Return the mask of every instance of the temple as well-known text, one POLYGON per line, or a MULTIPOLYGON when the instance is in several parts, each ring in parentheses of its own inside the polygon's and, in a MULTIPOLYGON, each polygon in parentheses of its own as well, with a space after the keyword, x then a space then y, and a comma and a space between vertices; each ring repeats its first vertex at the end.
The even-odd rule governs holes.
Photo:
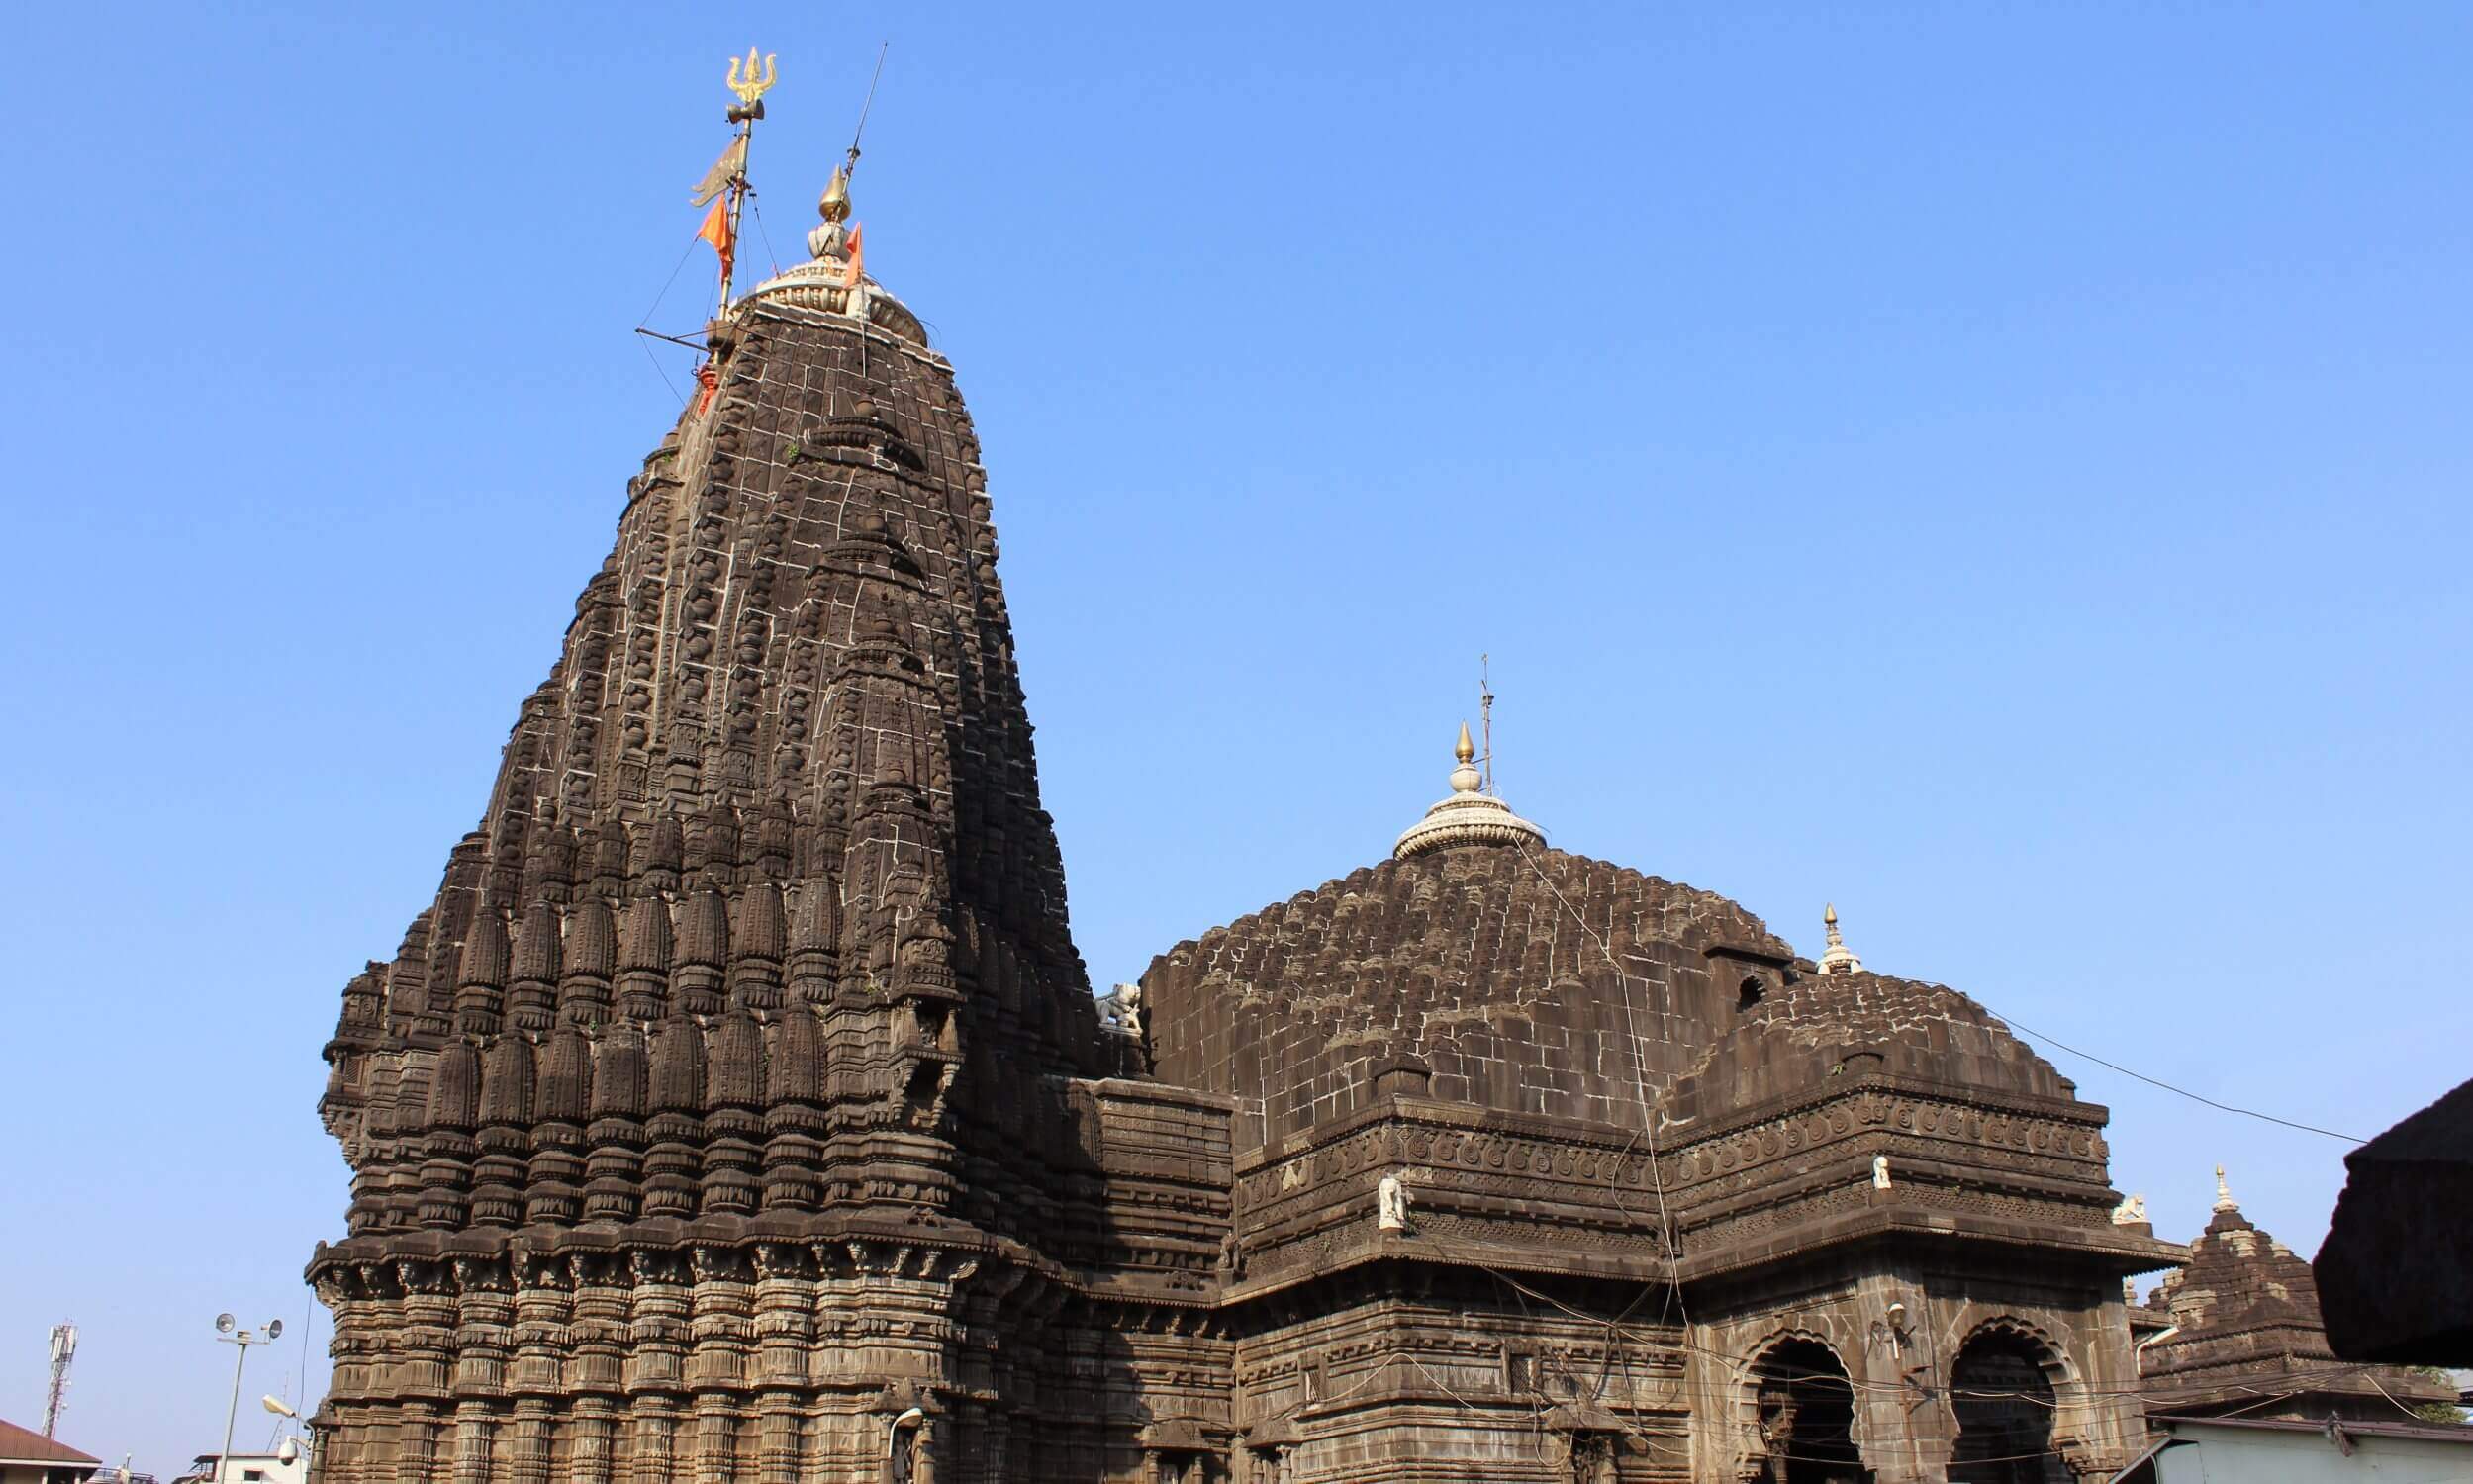
POLYGON ((308 1269, 335 1321, 333 1387, 315 1421, 324 1484, 1377 1484, 1384 1482, 2104 1479, 2143 1447, 2143 1403, 2124 1279, 2186 1256, 2115 1208, 2101 1108, 1964 994, 1865 970, 1830 909, 1818 962, 1725 897, 1558 849, 1483 784, 1464 728, 1444 798, 1406 824, 1388 855, 1163 953, 1103 1019, 1068 927, 1064 866, 1039 788, 980 448, 951 371, 909 309, 861 268, 837 173, 807 262, 749 290, 712 325, 705 393, 643 464, 544 683, 522 700, 487 806, 396 949, 345 984, 321 1112, 353 1169, 344 1229, 308 1269))
POLYGON ((2170 1274, 2130 1317, 2150 1416, 2235 1416, 2256 1420, 2389 1423, 2449 1407, 2457 1396, 2454 1386, 2408 1368, 2346 1362, 2330 1346, 2311 1266, 2241 1213, 2219 1166, 2212 1220, 2188 1248, 2188 1266, 2170 1274))

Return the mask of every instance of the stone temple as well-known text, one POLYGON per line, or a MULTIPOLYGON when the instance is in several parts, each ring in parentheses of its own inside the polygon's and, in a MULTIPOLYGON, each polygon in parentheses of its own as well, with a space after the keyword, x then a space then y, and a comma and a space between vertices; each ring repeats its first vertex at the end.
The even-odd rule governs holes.
POLYGON ((521 702, 485 811, 396 950, 345 985, 322 1112, 354 1171, 342 1234, 308 1268, 335 1323, 333 1387, 315 1421, 324 1484, 1374 1484, 1378 1481, 2062 1480, 2106 1477, 2143 1444, 2125 1277, 2180 1262, 2183 1250, 2113 1214, 2103 1110, 1960 992, 1866 972, 1837 934, 1815 962, 1725 897, 1556 849, 1482 785, 1464 737, 1448 792, 1379 860, 1166 952, 1101 1013, 1069 930, 1061 854, 1040 794, 980 448, 952 373, 913 316, 821 232, 815 258, 751 290, 713 325, 707 393, 644 462, 545 681, 521 702))

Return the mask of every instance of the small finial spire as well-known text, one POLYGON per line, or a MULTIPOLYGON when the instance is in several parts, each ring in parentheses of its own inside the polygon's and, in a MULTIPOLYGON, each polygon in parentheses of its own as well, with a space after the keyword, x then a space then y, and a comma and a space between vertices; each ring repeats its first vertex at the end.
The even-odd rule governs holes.
POLYGON ((1475 751, 1470 730, 1465 720, 1461 724, 1454 750, 1457 765, 1450 775, 1450 783, 1455 793, 1464 794, 1475 791, 1480 788, 1481 776, 1474 763, 1475 751))
POLYGON ((1862 970, 1861 962, 1844 943, 1839 927, 1839 919, 1833 903, 1826 903, 1824 914, 1826 949, 1819 962, 1819 973, 1826 975, 1854 973, 1862 970))
POLYGON ((1399 836, 1392 853, 1402 859, 1431 851, 1466 845, 1544 847, 1545 835, 1536 825, 1512 813, 1499 799, 1481 790, 1482 776, 1476 764, 1477 750, 1466 720, 1461 723, 1454 747, 1456 765, 1449 777, 1453 794, 1432 806, 1423 819, 1399 836))
POLYGON ((2213 1209, 2219 1212, 2236 1211, 2237 1204, 2230 1192, 2224 1164, 2219 1163, 2216 1167, 2217 1194, 2213 1209))

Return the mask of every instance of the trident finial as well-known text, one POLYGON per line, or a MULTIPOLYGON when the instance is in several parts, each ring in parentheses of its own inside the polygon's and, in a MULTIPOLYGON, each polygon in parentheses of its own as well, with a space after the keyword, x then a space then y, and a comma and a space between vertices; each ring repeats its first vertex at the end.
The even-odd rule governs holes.
POLYGON ((776 54, 763 54, 760 67, 758 50, 753 46, 744 60, 732 57, 725 83, 740 101, 740 105, 752 117, 760 117, 760 98, 777 82, 776 54))

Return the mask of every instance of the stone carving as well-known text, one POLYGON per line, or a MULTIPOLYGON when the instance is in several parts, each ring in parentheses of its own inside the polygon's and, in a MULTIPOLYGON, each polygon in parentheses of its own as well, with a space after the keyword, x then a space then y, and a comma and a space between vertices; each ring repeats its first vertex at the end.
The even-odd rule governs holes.
POLYGON ((1393 1173, 1385 1173, 1379 1182, 1379 1226, 1382 1231, 1398 1232, 1407 1230, 1409 1200, 1406 1190, 1399 1177, 1393 1173))

